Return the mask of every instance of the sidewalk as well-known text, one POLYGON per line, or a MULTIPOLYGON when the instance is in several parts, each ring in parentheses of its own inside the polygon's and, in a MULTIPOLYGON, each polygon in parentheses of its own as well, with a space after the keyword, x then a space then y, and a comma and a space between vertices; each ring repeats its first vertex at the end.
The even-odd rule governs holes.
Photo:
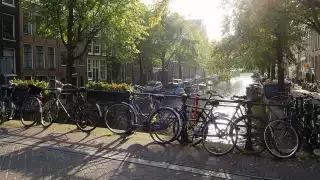
POLYGON ((208 154, 201 146, 197 147, 182 146, 175 144, 163 146, 154 144, 148 134, 142 133, 137 133, 125 139, 115 135, 110 136, 106 129, 97 128, 92 135, 75 131, 75 127, 71 125, 63 125, 53 124, 53 126, 45 130, 40 127, 35 127, 27 129, 22 128, 19 122, 11 121, 1 126, 0 131, 0 158, 1 162, 0 167, 0 175, 2 179, 108 179, 113 180, 132 179, 163 180, 188 179, 192 180, 203 179, 288 179, 317 179, 320 175, 320 168, 318 159, 293 159, 277 161, 267 155, 267 152, 259 157, 241 155, 234 153, 220 157, 215 157, 208 154))

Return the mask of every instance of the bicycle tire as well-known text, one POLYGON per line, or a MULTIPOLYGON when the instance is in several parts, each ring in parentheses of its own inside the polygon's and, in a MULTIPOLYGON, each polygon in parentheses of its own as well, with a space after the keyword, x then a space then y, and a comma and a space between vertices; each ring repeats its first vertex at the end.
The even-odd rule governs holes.
POLYGON ((97 122, 100 118, 100 109, 98 105, 97 104, 90 101, 83 101, 85 102, 78 103, 75 108, 74 110, 73 117, 75 121, 77 128, 78 128, 82 131, 87 133, 93 131, 97 126, 97 122), (87 113, 89 109, 90 113, 90 116, 88 117, 85 116, 89 114, 84 114, 86 111, 87 113), (87 122, 90 122, 91 126, 88 126, 87 122), (82 119, 78 119, 77 117, 79 114, 79 118, 84 118, 82 119), (92 115, 97 116, 92 118, 91 114, 92 115), (88 129, 84 129, 87 127, 89 127, 88 129), (88 107, 84 106, 87 105, 88 105, 88 107))
POLYGON ((177 139, 177 138, 180 134, 182 129, 182 121, 179 116, 177 112, 172 108, 166 107, 162 107, 152 113, 151 114, 149 118, 149 133, 154 142, 162 144, 166 144, 172 142, 177 139), (174 118, 173 126, 174 128, 173 129, 169 128, 169 125, 167 128, 167 124, 159 123, 154 122, 154 121, 162 111, 163 112, 166 111, 167 111, 173 114, 174 115, 173 120, 174 118), (168 134, 167 133, 163 136, 156 133, 158 129, 160 130, 169 129, 169 132, 172 132, 173 136, 168 139, 170 140, 165 140, 161 137, 167 137, 168 134))
POLYGON ((237 142, 235 146, 236 149, 240 152, 247 154, 259 154, 263 152, 266 148, 264 141, 264 131, 267 124, 262 118, 256 116, 250 115, 244 115, 235 120, 234 123, 236 126, 238 133, 237 142), (258 126, 260 126, 256 128, 252 128, 251 132, 251 140, 252 148, 250 151, 246 150, 246 144, 242 144, 241 131, 243 126, 245 129, 245 134, 243 139, 247 142, 247 138, 249 138, 245 136, 248 134, 247 132, 249 125, 247 122, 244 122, 244 126, 242 122, 247 119, 251 119, 251 124, 258 126))
POLYGON ((13 117, 14 113, 15 106, 13 102, 9 100, 10 101, 1 101, 0 104, 0 121, 2 122, 7 121, 11 119, 13 117))
POLYGON ((132 133, 128 133, 133 131, 133 125, 131 124, 136 124, 137 120, 137 117, 136 112, 132 105, 122 102, 123 103, 118 103, 114 104, 107 108, 106 112, 104 115, 104 119, 107 129, 111 131, 113 133, 119 135, 130 134, 132 133), (123 110, 121 109, 125 110, 124 114, 127 114, 124 116, 128 117, 128 113, 134 117, 131 116, 129 117, 134 119, 132 120, 128 118, 125 121, 126 124, 122 126, 117 126, 117 128, 125 127, 124 130, 118 129, 114 129, 113 125, 114 121, 115 123, 114 118, 119 118, 123 117, 118 115, 120 114, 116 114, 116 110, 123 110))
MULTIPOLYGON (((202 130, 203 139, 202 142, 203 145, 206 150, 206 151, 215 156, 220 156, 225 155, 231 152, 235 147, 235 145, 237 141, 237 132, 235 124, 229 119, 225 117, 221 117, 217 116, 219 117, 214 117, 205 124, 202 130), (217 120, 221 120, 226 122, 223 124, 227 126, 222 130, 222 134, 224 134, 228 136, 230 138, 229 141, 232 142, 232 143, 229 148, 228 148, 224 151, 220 152, 216 152, 211 150, 212 148, 207 146, 206 143, 208 139, 208 137, 210 137, 212 136, 204 133, 207 133, 212 132, 208 126, 212 123, 216 126, 217 126, 217 120), (230 128, 229 130, 227 129, 230 128)), ((218 149, 221 146, 226 146, 221 144, 224 144, 222 143, 216 143, 213 148, 216 149, 216 147, 219 145, 218 149)), ((217 130, 221 131, 221 126, 220 129, 217 130)))
POLYGON ((56 122, 59 114, 59 107, 58 103, 56 99, 51 99, 44 103, 43 108, 43 117, 41 119, 41 125, 45 128, 51 127, 50 126, 54 123, 52 122, 56 122), (46 123, 47 121, 45 120, 50 119, 48 123, 46 123), (50 118, 47 116, 51 115, 50 118), (54 117, 51 116, 53 115, 54 117))
MULTIPOLYGON (((277 158, 284 159, 294 156, 299 149, 300 145, 300 138, 298 133, 294 127, 293 127, 289 121, 283 120, 275 120, 273 121, 269 122, 265 129, 264 134, 264 139, 268 152, 272 155, 277 158), (270 136, 275 133, 274 132, 269 130, 272 130, 271 126, 272 124, 276 124, 277 125, 281 124, 285 126, 287 130, 288 127, 293 132, 294 138, 297 142, 296 145, 294 145, 293 149, 288 151, 288 152, 281 151, 279 147, 275 147, 275 152, 272 148, 275 143, 273 139, 271 141, 272 144, 269 144, 269 136, 270 136), (280 154, 277 154, 278 153, 280 154)), ((289 133, 286 133, 283 135, 287 134, 289 133)), ((286 143, 288 142, 287 140, 286 143)), ((277 146, 276 144, 275 146, 277 146)))
POLYGON ((26 127, 30 127, 32 126, 38 122, 40 122, 42 115, 42 108, 41 103, 39 99, 35 97, 29 97, 22 103, 20 111, 20 120, 22 124, 26 127), (23 117, 29 115, 31 115, 31 119, 32 118, 30 124, 24 119, 30 119, 29 117, 23 117), (26 111, 27 109, 28 111, 28 112, 26 111), (29 114, 26 114, 27 113, 29 114))

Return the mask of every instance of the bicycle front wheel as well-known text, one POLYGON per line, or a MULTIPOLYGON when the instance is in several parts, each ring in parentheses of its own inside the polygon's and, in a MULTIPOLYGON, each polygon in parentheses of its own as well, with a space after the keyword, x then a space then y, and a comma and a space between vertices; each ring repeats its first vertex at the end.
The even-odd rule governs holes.
POLYGON ((51 126, 53 122, 57 120, 58 119, 59 111, 59 107, 58 103, 56 99, 51 99, 46 102, 45 102, 43 110, 43 118, 41 118, 41 123, 44 128, 47 128, 51 126))
POLYGON ((233 150, 237 141, 237 132, 236 127, 233 122, 229 119, 224 117, 213 117, 212 119, 207 122, 204 126, 202 130, 202 137, 203 135, 202 141, 203 145, 208 152, 213 155, 218 156, 219 156, 227 154, 233 150))
POLYGON ((0 121, 2 122, 6 121, 10 119, 12 119, 14 112, 14 107, 15 107, 12 101, 6 100, 5 101, 1 101, 0 104, 0 121))
POLYGON ((105 123, 107 128, 113 133, 119 135, 130 134, 129 132, 133 131, 133 126, 137 121, 136 122, 137 117, 134 109, 130 104, 124 103, 118 103, 110 106, 107 110, 104 116, 105 123))
POLYGON ((40 122, 42 115, 42 107, 41 103, 39 99, 35 97, 32 97, 28 98, 23 102, 21 106, 20 117, 21 123, 26 127, 30 127, 34 125, 35 123, 40 122))
POLYGON ((271 121, 266 127, 264 133, 264 140, 267 148, 271 155, 272 155, 278 158, 289 158, 293 156, 298 150, 300 141, 298 140, 300 139, 298 134, 294 127, 292 126, 290 122, 282 120, 274 120, 276 121, 271 121))
POLYGON ((169 143, 175 140, 181 132, 182 128, 182 121, 177 113, 174 109, 166 107, 162 107, 157 110, 150 115, 149 120, 149 133, 151 137, 155 142, 163 144, 169 143))
POLYGON ((97 104, 89 101, 85 101, 80 103, 75 107, 73 116, 76 124, 79 129, 84 132, 90 132, 94 130, 97 126, 97 123, 100 119, 100 112, 99 108, 97 104))

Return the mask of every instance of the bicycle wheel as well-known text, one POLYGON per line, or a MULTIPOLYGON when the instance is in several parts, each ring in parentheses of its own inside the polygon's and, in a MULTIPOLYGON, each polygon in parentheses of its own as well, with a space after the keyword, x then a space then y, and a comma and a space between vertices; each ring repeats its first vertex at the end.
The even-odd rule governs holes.
POLYGON ((105 122, 106 126, 112 133, 120 135, 128 134, 129 132, 133 131, 133 125, 131 124, 136 124, 137 120, 137 117, 134 109, 130 104, 124 103, 118 103, 110 106, 107 110, 104 117, 105 122))
POLYGON ((149 118, 150 125, 149 126, 149 133, 151 137, 155 142, 164 144, 169 143, 173 141, 177 138, 180 133, 182 129, 182 121, 177 113, 174 109, 166 107, 164 107, 160 108, 151 114, 149 118))
POLYGON ((13 118, 14 110, 15 107, 12 101, 4 100, 6 101, 1 101, 0 104, 0 120, 1 122, 8 121, 8 120, 13 118))
POLYGON ((248 154, 259 154, 263 152, 266 148, 264 141, 264 131, 266 126, 266 122, 260 118, 255 116, 248 115, 244 115, 235 120, 235 124, 238 132, 238 136, 237 141, 235 148, 239 151, 248 154))
POLYGON ((300 142, 299 141, 299 136, 297 132, 290 122, 283 120, 274 120, 276 121, 271 121, 266 127, 264 133, 264 140, 269 153, 278 158, 287 158, 291 157, 298 151, 300 142))
POLYGON ((100 118, 100 113, 99 108, 97 104, 89 101, 85 101, 80 103, 75 107, 73 116, 76 124, 79 129, 84 132, 90 132, 94 130, 95 129, 100 118))
POLYGON ((42 108, 41 103, 39 99, 35 97, 29 97, 22 103, 20 113, 20 118, 21 122, 25 127, 29 127, 33 126, 36 122, 40 122, 42 114, 42 108))
POLYGON ((57 100, 53 99, 51 99, 46 102, 45 103, 43 107, 43 117, 41 119, 41 125, 45 128, 47 128, 51 126, 53 122, 57 120, 58 119, 59 111, 59 106, 57 100))
POLYGON ((233 150, 237 141, 237 132, 236 127, 233 122, 229 119, 225 117, 213 117, 212 119, 207 122, 203 128, 202 133, 202 137, 203 135, 202 141, 203 145, 208 152, 213 155, 218 156, 224 155, 227 154, 233 150))

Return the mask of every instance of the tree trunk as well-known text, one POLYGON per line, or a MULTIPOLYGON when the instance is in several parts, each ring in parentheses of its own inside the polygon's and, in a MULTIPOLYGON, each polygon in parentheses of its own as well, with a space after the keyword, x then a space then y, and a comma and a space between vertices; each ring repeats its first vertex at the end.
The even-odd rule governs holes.
POLYGON ((271 77, 271 63, 267 68, 267 78, 270 79, 271 77))
POLYGON ((165 52, 162 52, 161 56, 162 68, 161 80, 162 84, 166 84, 165 71, 165 52))
POLYGON ((73 83, 73 79, 72 74, 74 73, 73 70, 74 59, 73 58, 73 54, 72 50, 69 51, 68 49, 67 57, 67 61, 66 74, 67 78, 66 76, 66 82, 71 84, 73 83))
POLYGON ((283 51, 283 45, 282 41, 283 37, 282 36, 281 29, 278 28, 276 43, 276 52, 277 58, 278 76, 278 82, 279 90, 280 92, 284 92, 285 90, 284 73, 284 68, 283 51))
POLYGON ((182 79, 182 68, 181 61, 179 58, 178 63, 178 67, 179 65, 178 69, 179 67, 179 79, 182 79))
POLYGON ((140 85, 145 85, 145 81, 144 72, 142 58, 141 54, 140 53, 138 57, 140 72, 139 71, 140 75, 140 85))
POLYGON ((270 68, 271 74, 271 80, 274 80, 275 78, 275 73, 276 75, 275 68, 275 61, 273 58, 272 61, 270 68))

